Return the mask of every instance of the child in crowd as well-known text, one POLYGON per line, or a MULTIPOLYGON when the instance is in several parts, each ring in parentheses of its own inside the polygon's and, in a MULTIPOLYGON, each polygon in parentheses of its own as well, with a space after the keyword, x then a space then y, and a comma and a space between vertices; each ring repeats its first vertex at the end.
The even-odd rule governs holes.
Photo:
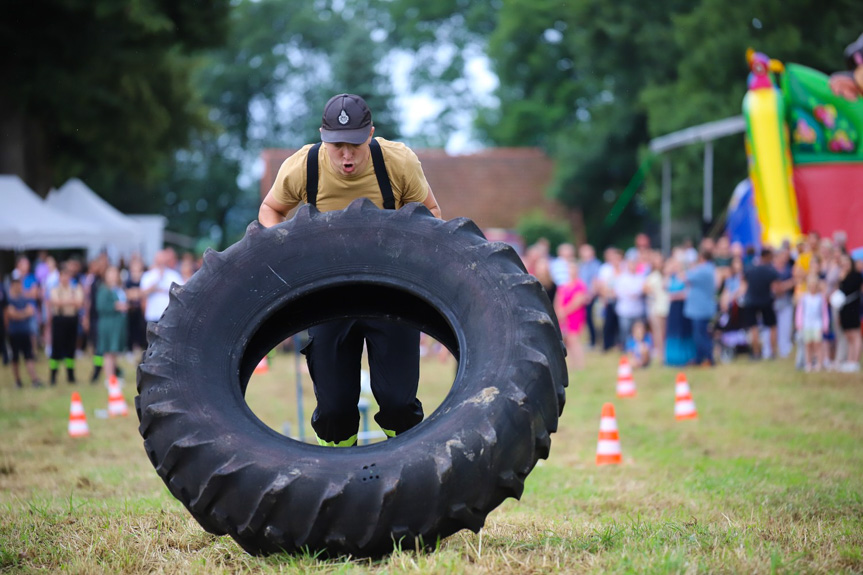
POLYGON ((829 330, 829 317, 826 299, 820 288, 819 277, 814 273, 809 273, 806 279, 806 291, 799 298, 796 310, 796 327, 801 334, 804 347, 804 368, 806 372, 814 370, 819 372, 825 361, 824 349, 821 343, 823 339, 823 334, 829 330))
POLYGON ((650 334, 646 333, 645 325, 642 321, 638 320, 633 323, 631 333, 627 340, 625 349, 630 363, 634 368, 643 368, 649 366, 653 350, 653 344, 650 334))
POLYGON ((554 305, 566 346, 568 355, 576 369, 584 368, 584 356, 581 339, 581 331, 586 322, 586 307, 588 300, 588 293, 586 284, 580 279, 578 265, 574 262, 569 262, 569 281, 558 288, 555 295, 554 305))
POLYGON ((4 318, 11 350, 11 364, 13 376, 18 388, 23 388, 19 368, 19 358, 23 356, 28 374, 34 387, 43 387, 42 383, 37 376, 35 370, 34 352, 32 344, 32 336, 31 323, 37 312, 32 299, 25 297, 21 279, 12 279, 9 285, 9 297, 8 304, 4 312, 4 318))

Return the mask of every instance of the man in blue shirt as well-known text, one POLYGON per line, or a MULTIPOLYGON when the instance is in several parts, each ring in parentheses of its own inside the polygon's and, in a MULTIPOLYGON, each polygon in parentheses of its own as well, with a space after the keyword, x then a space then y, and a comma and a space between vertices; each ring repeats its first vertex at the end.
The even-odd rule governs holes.
POLYGON ((37 378, 35 370, 34 355, 31 338, 31 319, 36 313, 36 309, 31 300, 24 296, 22 281, 13 278, 10 283, 8 303, 4 311, 4 320, 7 329, 12 355, 11 360, 12 370, 17 388, 23 387, 19 369, 19 358, 23 357, 27 371, 34 387, 42 387, 42 382, 37 378))
POLYGON ((686 282, 689 287, 683 310, 684 316, 691 320, 696 351, 695 362, 700 365, 714 365, 713 352, 713 342, 709 330, 709 325, 716 312, 717 307, 716 290, 716 277, 715 266, 712 261, 712 254, 707 249, 703 248, 699 251, 697 263, 686 274, 686 282))
POLYGON ((586 285, 588 292, 588 298, 586 306, 586 323, 589 333, 589 344, 591 348, 595 347, 596 341, 596 329, 593 322, 593 306, 598 296, 597 291, 596 282, 601 264, 596 257, 595 250, 592 245, 584 243, 579 248, 579 274, 580 278, 586 285))

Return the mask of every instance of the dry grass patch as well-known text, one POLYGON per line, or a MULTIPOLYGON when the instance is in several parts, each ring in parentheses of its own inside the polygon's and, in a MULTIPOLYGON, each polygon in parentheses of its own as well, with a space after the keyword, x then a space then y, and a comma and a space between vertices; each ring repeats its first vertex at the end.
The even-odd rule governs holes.
MULTIPOLYGON (((671 573, 863 572, 863 450, 863 376, 840 374, 800 374, 788 362, 740 363, 687 372, 699 414, 697 421, 677 422, 673 417, 675 370, 659 368, 634 373, 639 395, 630 401, 615 399, 616 357, 591 355, 589 370, 572 374, 567 406, 553 440, 552 455, 530 474, 522 501, 508 500, 491 515, 480 534, 462 531, 440 543, 434 553, 403 549, 379 560, 278 555, 264 558, 247 556, 230 538, 207 535, 168 492, 145 456, 135 417, 99 420, 94 413, 108 404, 105 387, 79 384, 92 434, 86 439, 70 439, 66 434, 71 387, 15 390, 6 369, 0 375, 0 572, 150 573, 484 573, 502 574, 608 572, 671 573), (615 402, 625 464, 597 468, 594 459, 600 411, 603 402, 615 402)), ((285 422, 296 432, 296 359, 279 353, 267 374, 253 378, 248 402, 260 419, 279 431, 285 422)), ((442 400, 453 381, 455 364, 430 358, 422 362, 422 399, 430 411, 442 400)), ((311 415, 313 396, 307 374, 303 373, 305 417, 311 415)), ((131 406, 133 385, 123 390, 131 406)))

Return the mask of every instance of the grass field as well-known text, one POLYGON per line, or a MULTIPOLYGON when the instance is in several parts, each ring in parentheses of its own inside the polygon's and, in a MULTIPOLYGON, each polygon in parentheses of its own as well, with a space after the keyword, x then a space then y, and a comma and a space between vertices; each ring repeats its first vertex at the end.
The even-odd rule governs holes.
MULTIPOLYGON (((552 444, 552 455, 530 474, 522 501, 508 500, 492 513, 480 534, 463 531, 447 539, 433 553, 398 552, 380 561, 341 559, 323 560, 310 556, 250 557, 231 538, 207 535, 169 493, 145 456, 135 416, 103 420, 94 415, 108 403, 104 385, 80 385, 91 433, 88 438, 71 439, 66 434, 71 389, 61 375, 57 388, 15 390, 8 367, 0 371, 0 572, 147 573, 605 573, 863 573, 863 378, 858 374, 801 374, 787 361, 753 363, 743 360, 716 368, 686 371, 700 418, 679 423, 673 416, 675 370, 659 368, 636 372, 637 398, 615 399, 616 357, 590 354, 588 370, 571 374, 567 406, 552 444), (594 463, 600 410, 605 401, 615 402, 624 458, 623 465, 597 467, 594 463)), ((280 353, 267 374, 253 377, 247 401, 260 418, 278 430, 287 420, 296 434, 295 356, 280 353)), ((422 362, 422 399, 430 412, 452 384, 454 365, 431 359, 422 362)), ((124 393, 131 406, 134 384, 130 377, 124 393)), ((90 371, 79 360, 79 378, 90 371)))

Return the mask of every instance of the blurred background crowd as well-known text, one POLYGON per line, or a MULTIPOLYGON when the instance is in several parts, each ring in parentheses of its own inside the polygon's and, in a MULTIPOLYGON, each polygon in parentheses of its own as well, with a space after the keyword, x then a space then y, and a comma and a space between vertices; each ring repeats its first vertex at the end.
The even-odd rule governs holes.
MULTIPOLYGON (((863 259, 854 260, 846 250, 844 233, 838 232, 830 238, 811 233, 795 245, 785 243, 779 247, 746 248, 724 236, 702 239, 696 246, 690 239, 673 247, 667 258, 652 246, 647 234, 637 234, 630 248, 607 247, 599 255, 591 244, 560 243, 552 250, 549 240, 542 238, 521 251, 526 269, 539 280, 554 306, 572 369, 584 369, 591 352, 625 354, 634 367, 710 365, 737 360, 751 361, 793 357, 798 370, 859 372, 861 355, 861 291, 863 287, 863 259)), ((32 257, 18 255, 14 269, 0 285, 2 360, 12 371, 17 387, 97 381, 121 375, 117 357, 133 366, 146 346, 146 323, 158 320, 169 302, 170 285, 186 283, 202 263, 192 252, 180 255, 171 247, 158 251, 149 267, 137 255, 112 265, 105 253, 89 260, 75 255, 58 261, 45 250, 32 257), (47 360, 47 374, 36 370, 39 353, 47 360), (86 360, 86 368, 76 370, 86 360)), ((436 344, 425 337, 423 351, 428 354, 436 344)))
POLYGON ((753 361, 793 356, 798 369, 808 371, 832 370, 850 372, 860 371, 861 337, 861 295, 863 259, 854 261, 845 248, 845 235, 839 231, 831 238, 812 233, 793 246, 746 248, 722 235, 716 240, 706 237, 696 247, 690 240, 674 247, 668 257, 652 247, 648 236, 639 234, 630 248, 607 247, 600 257, 591 245, 560 244, 552 255, 548 241, 542 239, 525 249, 524 262, 529 272, 537 277, 553 301, 572 365, 577 370, 585 365, 585 349, 626 353, 634 367, 708 365, 741 357, 753 361))
POLYGON ((86 262, 83 258, 73 257, 59 261, 47 252, 40 252, 33 261, 25 254, 17 258, 14 269, 0 286, 0 307, 3 317, 0 333, 3 366, 9 364, 17 387, 23 387, 25 371, 32 386, 57 385, 58 373, 63 372, 68 383, 74 384, 81 380, 82 374, 76 371, 77 359, 93 360, 82 379, 95 384, 103 377, 109 379, 119 375, 118 356, 126 357, 131 364, 146 347, 146 322, 157 321, 168 304, 170 285, 185 283, 199 267, 200 261, 188 252, 179 257, 173 248, 165 248, 156 253, 149 268, 138 255, 113 265, 104 253, 86 262), (37 373, 35 359, 42 353, 48 361, 48 373, 37 373))

